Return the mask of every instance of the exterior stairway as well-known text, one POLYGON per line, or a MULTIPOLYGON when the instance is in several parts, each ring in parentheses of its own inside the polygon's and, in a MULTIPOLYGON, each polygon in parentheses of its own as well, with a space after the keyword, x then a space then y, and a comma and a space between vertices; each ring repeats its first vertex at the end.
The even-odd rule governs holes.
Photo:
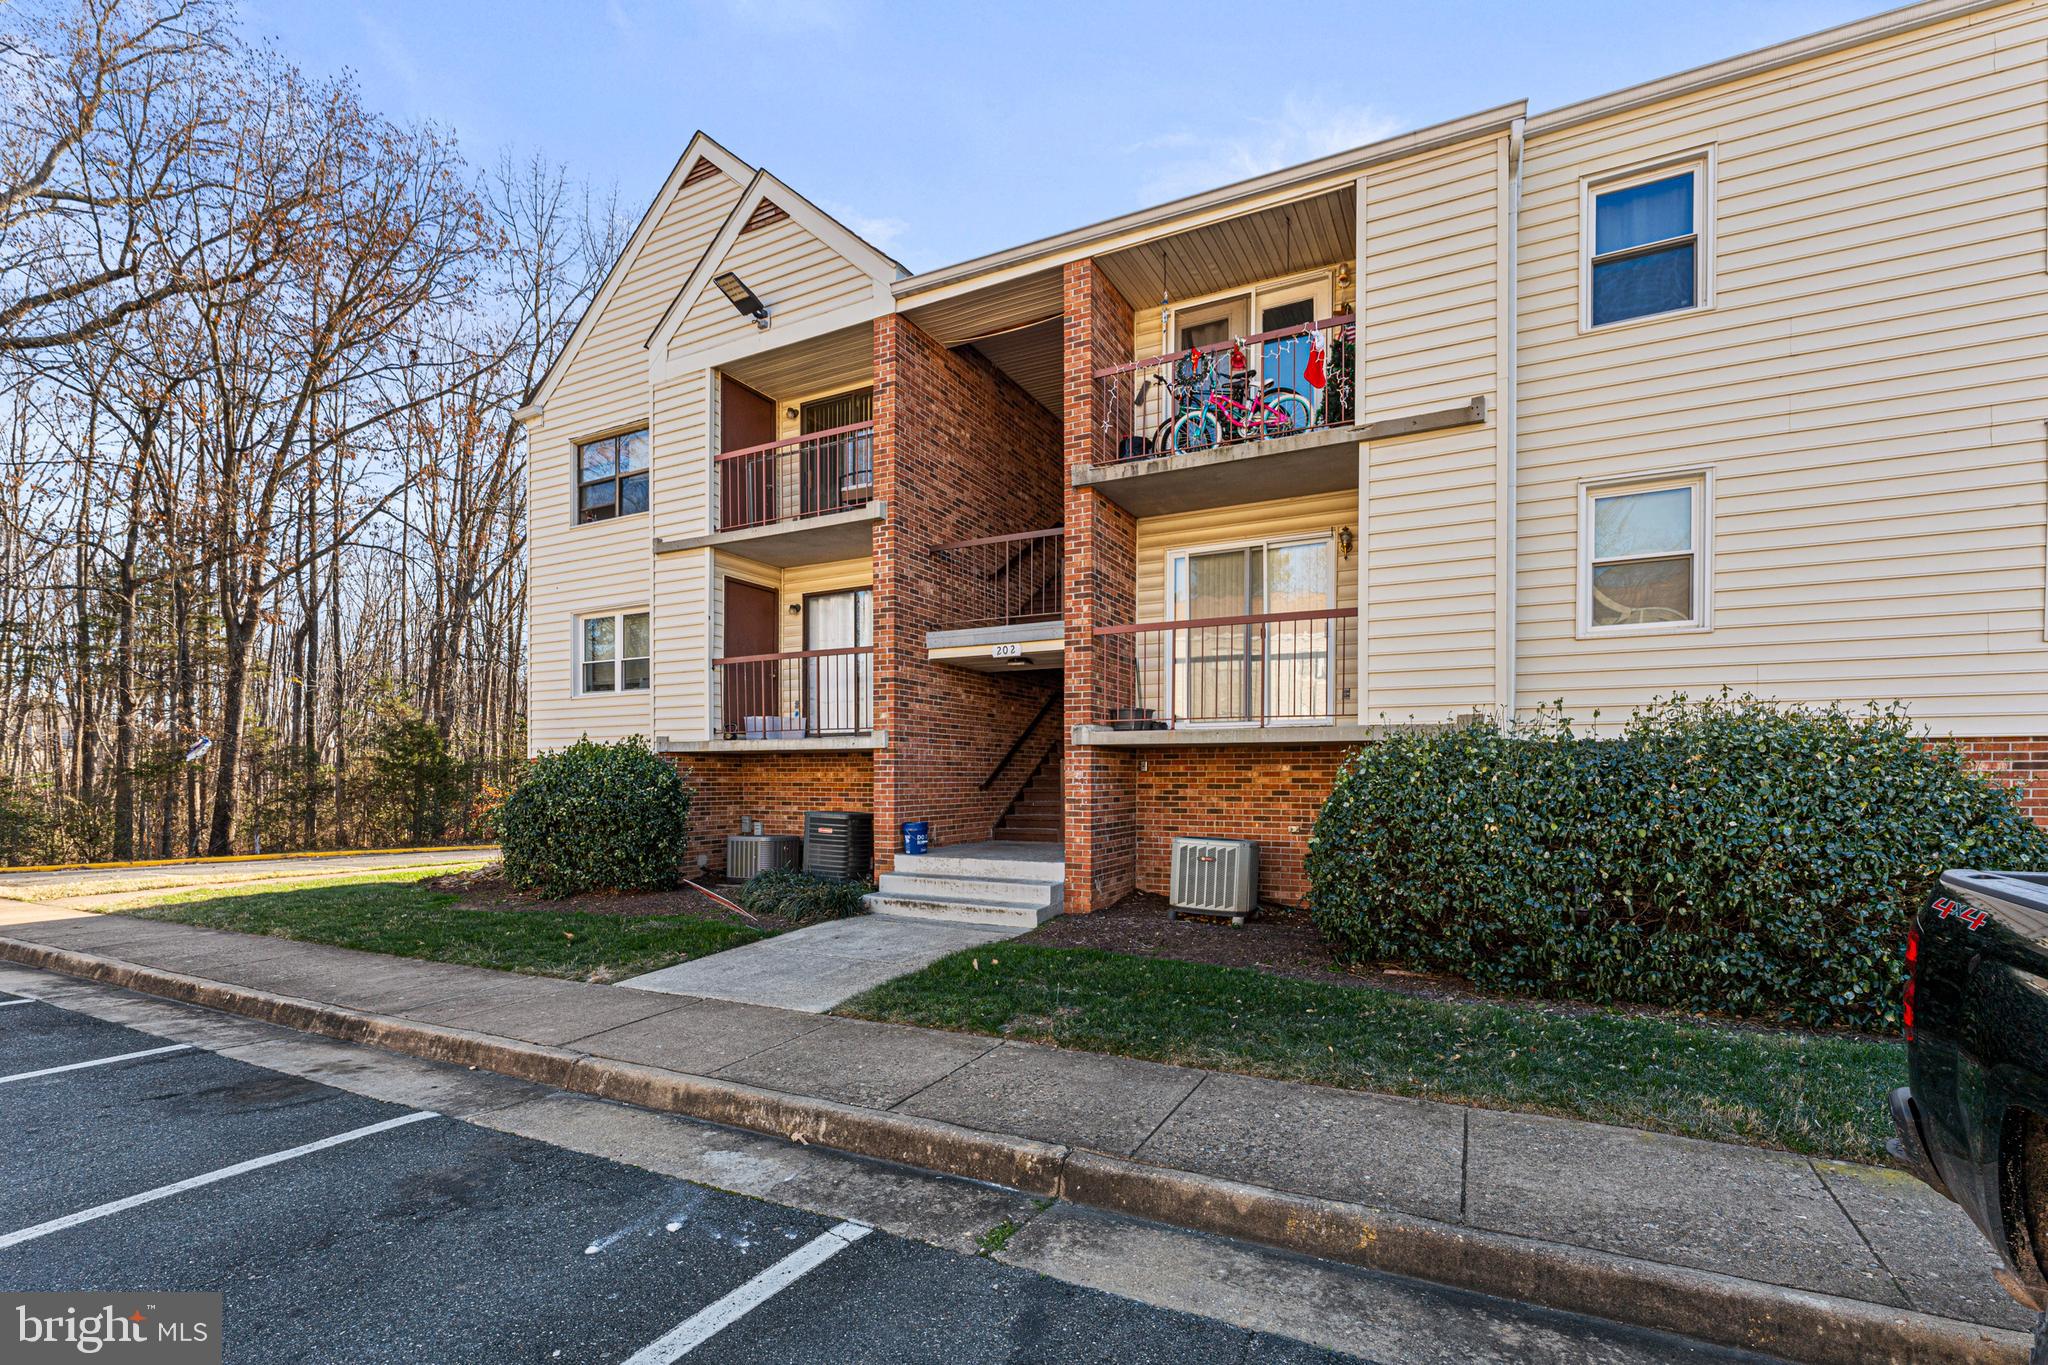
POLYGON ((1020 788, 994 831, 994 840, 1008 842, 1061 842, 1063 835, 1063 746, 1055 742, 1020 788))
POLYGON ((893 871, 881 875, 878 891, 865 897, 868 907, 877 914, 975 924, 1022 932, 1062 913, 1064 872, 1063 851, 1058 843, 995 841, 955 846, 920 855, 897 854, 893 871))

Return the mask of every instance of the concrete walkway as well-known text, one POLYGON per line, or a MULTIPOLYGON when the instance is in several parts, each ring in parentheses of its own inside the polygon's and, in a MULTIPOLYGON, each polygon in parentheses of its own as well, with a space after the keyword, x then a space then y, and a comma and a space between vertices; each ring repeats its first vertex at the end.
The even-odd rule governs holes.
POLYGON ((687 995, 527 977, 107 915, 0 929, 0 956, 366 1041, 828 1145, 1439 1280, 1674 1330, 1741 1330, 1728 1344, 1780 1352, 1811 1339, 1814 1359, 2015 1359, 2016 1336, 1977 1328, 2024 1329, 2030 1318, 1995 1286, 1993 1254, 1958 1209, 1903 1172, 1581 1122, 1316 1087, 687 995), (1893 1328, 1943 1345, 1871 1347, 1893 1328))
POLYGON ((867 989, 921 968, 955 951, 992 945, 1029 930, 1025 925, 995 927, 871 914, 807 927, 626 980, 618 984, 634 989, 760 1005, 820 1015, 867 989))

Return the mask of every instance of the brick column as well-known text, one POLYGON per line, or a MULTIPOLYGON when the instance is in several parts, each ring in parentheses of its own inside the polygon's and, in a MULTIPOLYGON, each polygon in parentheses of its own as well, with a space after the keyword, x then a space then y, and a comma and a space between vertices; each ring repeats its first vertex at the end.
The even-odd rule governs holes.
POLYGON ((939 548, 954 542, 1055 526, 1062 514, 1061 422, 975 351, 950 349, 898 314, 876 320, 874 334, 875 477, 887 513, 875 530, 876 725, 889 735, 874 764, 877 866, 892 865, 901 820, 928 819, 935 848, 985 840, 1051 739, 1039 739, 987 787, 996 766, 1037 715, 1055 681, 1051 673, 981 673, 930 660, 927 633, 963 624, 960 614, 982 584, 975 563, 939 548))
MULTIPOLYGON (((1131 662, 1127 649, 1097 644, 1094 626, 1132 622, 1135 608, 1135 530, 1133 517, 1093 489, 1072 486, 1071 471, 1094 462, 1105 415, 1093 371, 1133 359, 1132 310, 1090 259, 1064 267, 1063 390, 1064 396, 1063 449, 1070 478, 1065 491, 1064 605, 1066 725, 1107 724, 1112 707, 1130 704, 1131 662)), ((1081 914, 1111 905, 1136 887, 1136 765, 1131 751, 1070 744, 1065 751, 1065 910, 1081 914)))

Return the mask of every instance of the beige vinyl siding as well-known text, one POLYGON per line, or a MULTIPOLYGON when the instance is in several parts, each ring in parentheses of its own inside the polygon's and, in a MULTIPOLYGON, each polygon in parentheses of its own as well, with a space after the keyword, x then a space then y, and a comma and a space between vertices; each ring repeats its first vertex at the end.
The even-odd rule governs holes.
POLYGON ((651 457, 655 471, 651 502, 654 517, 653 534, 661 539, 680 539, 708 533, 712 528, 713 489, 711 433, 716 416, 715 375, 698 369, 664 382, 654 395, 654 419, 651 457))
POLYGON ((1487 424, 1361 444, 1361 495, 1365 597, 1361 609, 1366 675, 1360 714, 1369 721, 1444 720, 1492 705, 1505 685, 1499 614, 1504 604, 1501 506, 1505 479, 1498 420, 1506 180, 1506 139, 1486 138, 1372 170, 1360 183, 1360 420, 1371 422, 1486 400, 1494 416, 1487 424))
MULTIPOLYGON (((680 190, 669 203, 556 383, 541 421, 529 430, 530 751, 558 749, 585 734, 597 739, 653 733, 649 694, 603 698, 574 696, 574 618, 580 613, 631 607, 655 607, 651 548, 655 516, 637 516, 587 525, 575 524, 575 445, 615 431, 649 427, 651 440, 651 503, 658 510, 665 496, 664 435, 652 422, 644 343, 661 314, 739 197, 740 186, 721 172, 680 190)), ((659 695, 664 685, 663 648, 656 647, 652 693, 659 695)), ((664 613, 653 611, 656 641, 666 632, 664 613)))
MULTIPOLYGON (((1170 557, 1178 551, 1330 535, 1336 572, 1334 608, 1352 608, 1358 605, 1358 555, 1345 556, 1333 540, 1342 528, 1356 529, 1358 508, 1354 492, 1341 491, 1247 505, 1239 505, 1139 519, 1135 528, 1135 619, 1139 622, 1165 621, 1171 617, 1168 582, 1170 557)), ((1334 705, 1346 716, 1357 694, 1357 632, 1353 626, 1344 638, 1350 640, 1334 705)), ((1147 696, 1157 696, 1160 682, 1151 665, 1166 656, 1156 643, 1138 654, 1146 675, 1142 681, 1147 696)))
POLYGON ((2048 9, 2015 5, 1550 134, 1532 133, 1526 158, 1520 271, 1519 690, 1525 705, 1561 696, 1580 717, 1599 707, 1611 718, 1659 694, 1732 686, 1791 701, 1905 700, 1918 720, 1951 733, 2039 733, 2048 723, 2044 587, 2048 575, 2048 200, 2042 182, 2048 159, 2048 9), (1712 631, 1687 635, 1578 638, 1580 482, 1712 466, 1712 631), (1581 179, 1710 146, 1714 183, 1712 308, 1580 333, 1581 179))
POLYGON ((695 549, 654 557, 655 609, 653 620, 654 673, 653 734, 671 740, 702 739, 710 736, 712 608, 712 551, 695 549))
POLYGON ((707 276, 701 292, 670 338, 668 354, 675 358, 760 335, 762 350, 774 346, 774 326, 786 326, 873 299, 875 280, 791 217, 739 235, 711 273, 735 272, 769 308, 774 325, 762 334, 752 319, 741 316, 707 276))

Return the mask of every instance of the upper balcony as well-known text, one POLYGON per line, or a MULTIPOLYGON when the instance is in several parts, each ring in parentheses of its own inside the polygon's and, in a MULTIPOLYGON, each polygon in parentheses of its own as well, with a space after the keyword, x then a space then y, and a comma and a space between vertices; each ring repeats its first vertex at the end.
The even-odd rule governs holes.
POLYGON ((762 562, 784 564, 854 557, 869 552, 874 484, 873 421, 862 420, 721 453, 717 459, 717 525, 720 533, 753 533, 747 537, 723 536, 721 543, 762 562), (801 548, 787 543, 782 533, 800 526, 808 532, 801 548), (742 549, 741 540, 756 542, 742 549))
POLYGON ((1258 299, 1193 310, 1203 321, 1181 325, 1181 349, 1095 370, 1097 409, 1104 417, 1095 434, 1092 467, 1076 471, 1075 482, 1093 485, 1137 516, 1355 488, 1357 480, 1355 417, 1355 322, 1349 314, 1313 317, 1315 298, 1304 298, 1260 310, 1267 321, 1305 312, 1312 316, 1242 336, 1230 328, 1258 299))

